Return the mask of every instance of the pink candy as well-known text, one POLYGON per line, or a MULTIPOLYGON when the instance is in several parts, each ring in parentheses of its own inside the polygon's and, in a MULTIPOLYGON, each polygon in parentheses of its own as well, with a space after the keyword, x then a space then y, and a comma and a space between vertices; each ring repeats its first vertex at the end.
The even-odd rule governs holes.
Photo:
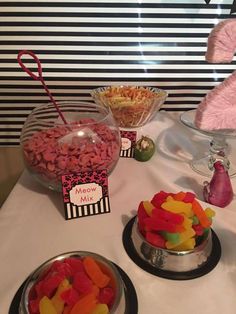
POLYGON ((52 180, 59 183, 63 174, 83 172, 94 170, 98 170, 107 169, 108 174, 114 166, 119 156, 120 148, 120 144, 118 132, 109 128, 107 125, 101 123, 97 125, 93 119, 89 120, 90 126, 84 125, 88 123, 87 119, 78 121, 78 124, 73 124, 68 127, 63 125, 44 130, 38 131, 35 133, 24 143, 23 148, 24 157, 27 167, 33 172, 40 175, 45 180, 52 180), (85 132, 85 136, 78 136, 76 133, 79 131, 85 132), (68 138, 62 138, 69 135, 72 135, 68 138), (87 129, 90 133, 86 136, 87 129))

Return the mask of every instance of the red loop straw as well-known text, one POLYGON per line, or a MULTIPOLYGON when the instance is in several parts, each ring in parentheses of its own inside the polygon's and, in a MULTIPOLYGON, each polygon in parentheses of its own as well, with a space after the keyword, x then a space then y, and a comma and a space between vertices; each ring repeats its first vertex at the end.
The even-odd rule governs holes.
POLYGON ((41 82, 43 86, 51 101, 54 105, 64 124, 68 124, 67 123, 63 115, 56 102, 51 93, 46 85, 42 75, 42 69, 40 60, 37 57, 33 52, 24 50, 18 53, 17 60, 22 69, 33 79, 41 82), (33 73, 26 67, 21 59, 21 57, 24 55, 28 55, 32 57, 37 64, 37 69, 38 75, 37 75, 33 73))

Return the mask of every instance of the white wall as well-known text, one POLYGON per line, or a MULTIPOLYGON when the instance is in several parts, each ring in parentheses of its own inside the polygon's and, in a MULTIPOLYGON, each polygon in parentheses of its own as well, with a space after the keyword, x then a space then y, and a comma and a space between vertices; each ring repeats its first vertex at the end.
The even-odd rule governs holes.
POLYGON ((21 173, 24 167, 20 150, 20 147, 2 147, 4 148, 0 148, 0 208, 1 206, 13 187, 21 173))

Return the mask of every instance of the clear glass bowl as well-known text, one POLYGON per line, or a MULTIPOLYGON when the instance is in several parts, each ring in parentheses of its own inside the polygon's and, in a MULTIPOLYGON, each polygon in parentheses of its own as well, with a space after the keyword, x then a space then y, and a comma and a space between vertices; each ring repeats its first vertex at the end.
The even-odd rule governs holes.
POLYGON ((49 104, 37 107, 31 112, 24 124, 21 135, 21 146, 25 165, 33 177, 43 185, 53 190, 61 191, 61 175, 66 174, 73 174, 96 170, 107 170, 108 174, 113 170, 119 158, 121 143, 119 129, 109 109, 93 103, 85 102, 68 102, 59 102, 58 105, 66 120, 67 124, 64 123, 59 116, 53 104, 49 104))
POLYGON ((149 87, 135 86, 110 86, 108 87, 103 87, 95 89, 91 91, 91 95, 96 103, 105 107, 109 107, 111 110, 115 119, 120 127, 130 128, 134 128, 139 127, 145 124, 152 119, 159 110, 165 101, 167 97, 167 92, 161 89, 149 87))
MULTIPOLYGON (((45 262, 32 272, 28 278, 23 289, 19 309, 19 314, 30 314, 29 305, 30 301, 35 299, 36 295, 36 291, 35 286, 41 281, 50 273, 51 267, 59 262, 66 262, 67 266, 67 260, 72 258, 81 260, 86 257, 92 257, 96 262, 99 266, 103 273, 110 277, 110 281, 107 286, 111 287, 115 294, 113 301, 109 306, 109 314, 116 314, 125 313, 125 296, 124 285, 121 277, 119 272, 113 263, 104 257, 98 254, 92 252, 82 251, 75 251, 61 254, 52 258, 45 262)), ((73 284, 73 280, 72 277, 68 276, 68 280, 73 284)), ((68 272, 68 267, 66 268, 68 272)))

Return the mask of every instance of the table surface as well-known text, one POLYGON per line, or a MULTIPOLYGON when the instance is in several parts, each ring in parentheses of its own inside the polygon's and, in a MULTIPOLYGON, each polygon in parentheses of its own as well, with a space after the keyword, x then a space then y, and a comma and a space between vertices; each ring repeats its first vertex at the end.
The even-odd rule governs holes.
MULTIPOLYGON (((2 207, 0 214, 0 258, 1 262, 0 273, 1 282, 0 287, 0 303, 1 313, 8 313, 11 302, 18 288, 30 273, 45 260, 61 253, 73 251, 91 251, 102 255, 118 265, 126 272, 134 284, 137 293, 140 314, 166 314, 175 313, 234 314, 236 307, 236 203, 235 198, 228 207, 223 209, 212 206, 216 212, 213 227, 221 243, 222 249, 222 256, 217 266, 210 273, 195 279, 180 281, 164 279, 148 273, 135 264, 126 253, 122 243, 122 233, 126 224, 136 213, 139 202, 143 200, 150 200, 155 193, 161 190, 169 192, 193 191, 201 201, 203 182, 208 179, 196 173, 189 167, 189 161, 194 157, 208 150, 210 138, 205 136, 182 125, 179 121, 178 113, 163 112, 158 113, 153 121, 137 130, 138 138, 142 135, 148 135, 156 142, 157 150, 151 161, 143 163, 130 158, 120 158, 115 169, 109 177, 109 193, 111 209, 111 213, 66 221, 64 217, 64 209, 61 194, 47 190, 32 179, 26 171, 22 175, 2 207)), ((231 159, 235 157, 235 141, 230 139, 231 159)), ((236 190, 236 179, 232 178, 232 186, 236 190)))

